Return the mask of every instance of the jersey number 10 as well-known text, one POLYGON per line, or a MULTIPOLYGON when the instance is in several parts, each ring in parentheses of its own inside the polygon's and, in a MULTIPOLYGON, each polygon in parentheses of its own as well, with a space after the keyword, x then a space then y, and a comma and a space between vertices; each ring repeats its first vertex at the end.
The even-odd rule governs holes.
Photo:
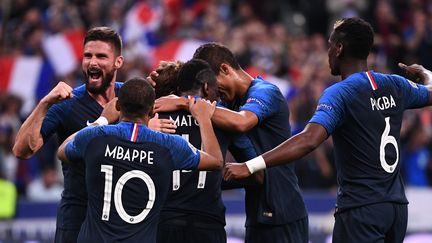
MULTIPOLYGON (((152 208, 155 201, 156 193, 155 186, 153 181, 149 175, 142 171, 138 170, 133 170, 127 172, 120 177, 115 186, 114 193, 114 204, 117 211, 122 220, 130 224, 136 224, 142 222, 146 217, 152 208), (145 207, 141 213, 135 216, 129 215, 125 210, 123 206, 122 197, 122 193, 124 185, 132 178, 136 178, 140 179, 144 181, 147 187, 149 195, 148 196, 148 201, 145 207)), ((104 201, 102 215, 102 220, 109 221, 110 212, 111 204, 112 186, 113 170, 113 166, 109 165, 101 165, 101 172, 105 173, 104 201)))

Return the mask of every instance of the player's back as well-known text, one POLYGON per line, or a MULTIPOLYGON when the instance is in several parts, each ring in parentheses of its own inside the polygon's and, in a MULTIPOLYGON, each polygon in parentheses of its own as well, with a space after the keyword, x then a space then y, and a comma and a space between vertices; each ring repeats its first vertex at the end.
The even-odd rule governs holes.
POLYGON ((134 123, 122 122, 116 125, 97 127, 93 129, 85 148, 84 156, 86 165, 86 182, 88 193, 88 206, 87 215, 78 238, 78 242, 155 242, 157 225, 160 211, 168 192, 170 175, 175 168, 193 168, 197 166, 199 158, 179 136, 171 136, 150 130, 145 126, 134 123))
POLYGON ((335 147, 336 164, 339 189, 337 206, 339 210, 381 202, 407 203, 400 171, 400 132, 403 113, 405 109, 418 107, 422 102, 420 97, 414 93, 419 87, 400 76, 383 74, 372 72, 362 72, 351 75, 343 81, 328 88, 323 96, 332 97, 329 103, 319 101, 318 110, 322 109, 333 110, 341 118, 335 126, 334 133, 328 131, 332 129, 326 128, 328 132, 332 133, 335 147))
MULTIPOLYGON (((225 208, 221 196, 221 191, 222 175, 221 171, 204 171, 182 170, 176 170, 172 172, 171 186, 169 194, 161 213, 161 223, 171 219, 181 220, 183 218, 187 221, 190 217, 194 217, 194 221, 201 221, 207 224, 225 225, 225 208)), ((183 111, 177 111, 168 113, 161 113, 159 117, 173 120, 177 126, 176 133, 181 136, 187 141, 197 148, 201 148, 201 137, 198 123, 189 112, 183 111)), ((228 144, 228 136, 224 133, 215 127, 215 133, 218 139, 224 157, 228 144)))

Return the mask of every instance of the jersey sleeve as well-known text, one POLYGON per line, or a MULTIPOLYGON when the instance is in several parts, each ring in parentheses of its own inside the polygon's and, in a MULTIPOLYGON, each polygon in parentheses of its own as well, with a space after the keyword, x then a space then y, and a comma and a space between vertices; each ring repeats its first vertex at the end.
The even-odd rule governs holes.
POLYGON ((49 108, 42 123, 41 129, 40 132, 45 143, 55 132, 56 132, 62 121, 62 116, 63 118, 65 113, 64 111, 65 107, 64 103, 58 103, 60 104, 55 104, 49 108))
POLYGON ((266 84, 261 86, 256 87, 252 87, 247 96, 246 103, 238 110, 245 110, 250 111, 256 114, 260 123, 268 117, 278 112, 279 108, 279 104, 278 99, 283 97, 279 89, 275 86, 266 84))
POLYGON ((319 124, 325 128, 329 136, 334 132, 337 127, 341 124, 344 117, 344 100, 341 93, 337 88, 337 86, 332 86, 324 91, 318 102, 318 104, 315 112, 309 123, 315 123, 319 124))
POLYGON ((427 88, 423 85, 420 85, 413 82, 403 77, 399 76, 400 82, 400 84, 404 98, 405 105, 405 109, 411 109, 423 107, 427 105, 429 100, 429 92, 427 88))
POLYGON ((243 134, 238 134, 240 135, 235 135, 230 144, 229 149, 234 158, 237 162, 241 162, 249 160, 256 157, 258 155, 255 149, 251 140, 247 136, 243 134))
POLYGON ((198 167, 200 159, 200 152, 191 144, 179 136, 171 136, 172 140, 170 144, 170 149, 174 164, 174 169, 195 169, 198 167))
POLYGON ((87 127, 77 132, 75 138, 66 144, 65 151, 66 158, 70 161, 74 161, 83 159, 86 148, 90 141, 95 136, 97 132, 100 128, 98 127, 87 127))

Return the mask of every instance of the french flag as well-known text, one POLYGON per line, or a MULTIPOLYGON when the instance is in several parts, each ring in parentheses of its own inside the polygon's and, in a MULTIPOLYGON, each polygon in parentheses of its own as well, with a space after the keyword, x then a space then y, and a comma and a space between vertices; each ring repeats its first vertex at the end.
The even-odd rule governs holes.
POLYGON ((272 75, 266 73, 258 67, 252 65, 248 67, 245 70, 248 74, 254 77, 258 76, 258 75, 262 77, 265 80, 277 86, 280 90, 282 94, 286 97, 293 91, 293 87, 291 85, 288 81, 272 75))
POLYGON ((124 28, 121 30, 123 42, 127 44, 135 42, 141 43, 145 45, 152 46, 151 40, 153 32, 159 28, 162 18, 162 10, 157 6, 152 6, 146 2, 142 1, 133 5, 130 10, 126 13, 124 28))
POLYGON ((201 45, 207 43, 202 41, 191 39, 180 39, 178 40, 173 40, 160 45, 154 48, 152 58, 153 56, 153 68, 157 68, 160 61, 168 61, 179 60, 184 62, 189 60, 192 58, 195 51, 201 45))
POLYGON ((24 115, 29 114, 37 102, 48 93, 52 86, 52 82, 54 77, 54 74, 52 69, 48 62, 44 61, 41 57, 31 56, 24 56, 14 57, 4 56, 0 58, 0 91, 5 92, 19 96, 24 101, 21 113, 24 115))
POLYGON ((84 48, 83 45, 84 36, 85 34, 83 30, 80 29, 76 30, 68 30, 61 33, 46 36, 42 42, 44 51, 50 63, 53 67, 56 75, 60 76, 64 76, 72 72, 78 68, 81 62, 83 55, 84 48))

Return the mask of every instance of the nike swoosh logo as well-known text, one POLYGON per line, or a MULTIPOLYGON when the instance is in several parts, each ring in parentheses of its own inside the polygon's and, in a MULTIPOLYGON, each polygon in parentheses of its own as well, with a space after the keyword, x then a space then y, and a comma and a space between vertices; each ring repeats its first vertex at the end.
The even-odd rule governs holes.
POLYGON ((93 123, 90 123, 87 119, 86 124, 88 126, 92 124, 93 123))

